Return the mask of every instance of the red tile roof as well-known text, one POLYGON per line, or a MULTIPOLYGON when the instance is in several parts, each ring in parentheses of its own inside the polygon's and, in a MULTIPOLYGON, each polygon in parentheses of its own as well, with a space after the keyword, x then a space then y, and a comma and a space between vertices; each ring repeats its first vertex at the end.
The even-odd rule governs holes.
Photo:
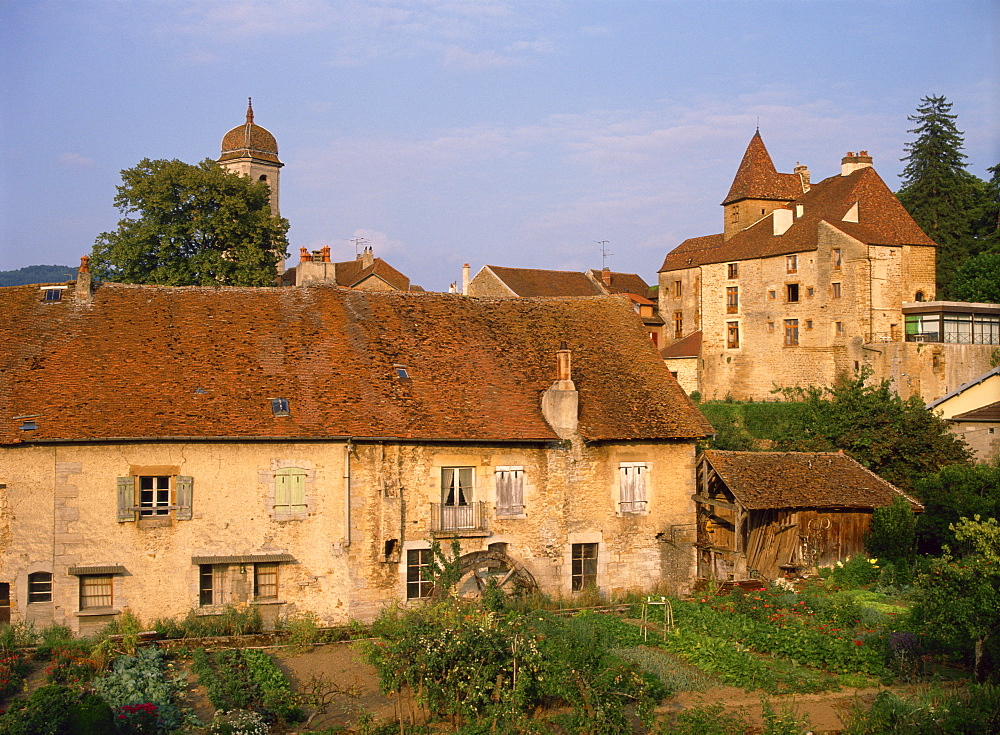
POLYGON ((746 509, 753 510, 784 508, 876 508, 890 505, 897 495, 906 498, 915 509, 923 509, 918 502, 847 456, 839 453, 807 452, 750 452, 706 450, 703 455, 721 479, 746 509))
POLYGON ((573 351, 573 376, 580 394, 580 433, 588 440, 687 440, 712 432, 709 425, 671 377, 626 298, 619 296, 555 299, 474 299, 454 295, 350 290, 327 285, 304 288, 219 288, 142 286, 106 283, 96 288, 91 304, 76 303, 70 288, 61 302, 43 302, 37 286, 0 288, 0 370, 0 443, 104 440, 117 438, 312 437, 346 436, 491 442, 557 440, 540 411, 540 395, 555 379, 555 353, 564 339, 573 351), (269 398, 287 398, 291 416, 273 417, 269 398), (22 432, 20 416, 35 416, 38 429, 22 432), (393 366, 405 365, 410 379, 400 381, 393 366))
POLYGON ((995 422, 1000 423, 1000 401, 999 401, 953 416, 948 420, 952 422, 968 421, 995 422))
POLYGON ((602 284, 606 288, 609 293, 632 293, 643 297, 647 297, 649 293, 649 286, 638 274, 630 273, 610 272, 610 285, 604 285, 603 276, 601 270, 592 269, 588 271, 590 277, 602 284))
POLYGON ((935 246, 933 242, 919 227, 872 167, 865 167, 845 176, 834 176, 813 185, 810 191, 798 197, 790 206, 802 205, 803 213, 783 235, 774 236, 772 216, 767 216, 749 228, 735 234, 727 241, 719 234, 688 239, 667 254, 660 272, 684 269, 711 263, 729 262, 816 250, 820 222, 824 222, 852 237, 869 244, 935 246), (858 203, 859 223, 844 222, 843 218, 855 203, 858 203))
POLYGON ((397 290, 404 291, 410 290, 410 279, 380 258, 375 258, 371 265, 366 268, 360 260, 347 261, 335 263, 335 275, 338 286, 355 287, 363 281, 374 275, 380 278, 397 290))
POLYGON ((601 295, 602 289, 584 273, 576 272, 519 268, 513 268, 490 265, 486 267, 519 297, 545 297, 590 296, 601 295))
POLYGON ((704 335, 700 329, 667 346, 660 350, 660 355, 662 359, 700 357, 701 352, 702 337, 704 335))
POLYGON ((723 203, 724 205, 744 199, 754 199, 790 201, 800 197, 803 192, 802 182, 798 174, 784 174, 777 171, 758 131, 750 141, 730 189, 723 203))

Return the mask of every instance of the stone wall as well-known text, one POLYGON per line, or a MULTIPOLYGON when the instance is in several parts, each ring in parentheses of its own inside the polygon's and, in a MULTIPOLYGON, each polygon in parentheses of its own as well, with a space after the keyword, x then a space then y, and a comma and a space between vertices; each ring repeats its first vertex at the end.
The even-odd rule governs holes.
MULTIPOLYGON (((463 554, 500 543, 533 574, 546 594, 569 595, 573 543, 599 543, 598 588, 610 592, 668 585, 678 590, 690 581, 693 559, 690 543, 667 544, 672 527, 693 521, 694 443, 586 445, 576 440, 546 446, 432 445, 370 442, 353 444, 347 463, 344 442, 262 443, 155 443, 6 447, 0 454, 0 569, 0 581, 12 583, 12 618, 61 623, 78 631, 96 628, 127 607, 145 621, 183 615, 193 608, 211 614, 220 608, 199 606, 199 567, 192 558, 289 554, 295 561, 279 564, 278 598, 261 606, 266 618, 309 609, 326 624, 342 624, 351 618, 370 619, 387 603, 406 599, 406 551, 431 546, 431 504, 442 502, 441 471, 444 467, 474 467, 473 501, 485 501, 486 532, 462 533, 463 554), (193 477, 192 519, 180 520, 175 509, 166 516, 118 521, 117 478, 148 471, 193 477), (124 567, 113 579, 113 609, 80 613, 79 578, 70 574, 71 567, 124 567), (525 479, 523 514, 502 518, 496 516, 496 467, 522 466, 525 479), (646 462, 647 509, 638 515, 619 512, 621 462, 646 462), (305 471, 306 511, 288 515, 275 513, 275 473, 291 466, 305 471), (52 602, 27 604, 28 575, 35 570, 53 573, 52 602), (348 501, 344 475, 350 471, 350 527, 346 525, 348 501)), ((253 562, 227 562, 218 583, 219 603, 253 603, 253 562)))

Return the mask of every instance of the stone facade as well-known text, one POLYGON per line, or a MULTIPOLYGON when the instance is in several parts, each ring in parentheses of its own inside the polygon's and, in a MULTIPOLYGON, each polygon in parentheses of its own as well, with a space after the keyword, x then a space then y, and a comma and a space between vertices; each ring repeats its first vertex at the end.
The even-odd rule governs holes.
POLYGON ((712 430, 671 378, 624 298, 479 300, 455 295, 368 292, 324 286, 296 289, 218 289, 102 285, 90 293, 83 278, 58 302, 46 302, 35 287, 0 288, 0 307, 14 318, 0 324, 0 391, 20 421, 0 425, 0 582, 11 587, 11 619, 64 624, 83 634, 98 629, 127 608, 145 621, 188 614, 218 614, 226 604, 258 605, 266 622, 307 609, 329 624, 372 619, 385 604, 417 599, 429 592, 423 565, 433 542, 459 537, 463 559, 473 552, 501 554, 551 595, 568 595, 592 587, 605 592, 687 586, 693 571, 692 540, 680 532, 693 521, 695 442, 712 430), (151 361, 139 346, 152 344, 170 345, 151 361))
POLYGON ((832 384, 838 374, 870 368, 876 381, 888 377, 902 396, 937 397, 987 367, 991 345, 924 345, 905 342, 904 304, 932 299, 935 281, 935 245, 919 229, 871 167, 869 155, 845 157, 842 174, 812 185, 794 175, 776 173, 758 136, 754 137, 726 204, 726 230, 723 234, 688 240, 669 254, 660 273, 659 307, 666 334, 675 341, 699 330, 703 331, 696 386, 705 398, 768 399, 776 387, 832 384), (741 228, 734 226, 734 208, 773 202, 749 223, 740 212, 741 228), (770 198, 752 196, 756 187, 773 193, 770 198), (763 167, 763 173, 749 170, 748 166, 763 167))

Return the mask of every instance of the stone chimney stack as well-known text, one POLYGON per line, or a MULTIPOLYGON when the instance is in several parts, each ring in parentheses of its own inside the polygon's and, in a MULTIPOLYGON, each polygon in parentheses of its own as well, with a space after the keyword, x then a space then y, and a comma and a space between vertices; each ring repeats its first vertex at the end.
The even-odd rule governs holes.
POLYGON ((469 296, 470 276, 470 267, 469 263, 464 263, 462 270, 462 290, 461 292, 463 296, 469 296))
POLYGON ((566 342, 562 342, 556 354, 557 372, 557 379, 542 395, 542 411, 545 419, 561 439, 569 439, 577 433, 578 422, 579 394, 572 379, 572 367, 571 352, 568 348, 566 342))
POLYGON ((810 173, 807 166, 799 163, 798 162, 794 169, 794 174, 798 175, 801 183, 803 193, 807 192, 811 189, 810 173))
POLYGON ((331 249, 328 245, 321 248, 321 262, 326 263, 331 263, 331 249))
POLYGON ((362 262, 362 267, 367 268, 372 266, 374 262, 373 247, 371 246, 366 246, 363 251, 363 253, 360 257, 362 262))
POLYGON ((855 171, 863 168, 872 167, 874 161, 867 151, 862 150, 856 153, 849 151, 842 160, 842 176, 847 176, 855 171))
POLYGON ((89 256, 85 255, 81 257, 81 263, 78 271, 74 298, 79 303, 90 303, 92 299, 92 289, 91 276, 89 270, 89 256))
POLYGON ((603 283, 606 287, 610 287, 612 279, 611 276, 611 272, 609 268, 605 266, 602 271, 602 279, 603 283))

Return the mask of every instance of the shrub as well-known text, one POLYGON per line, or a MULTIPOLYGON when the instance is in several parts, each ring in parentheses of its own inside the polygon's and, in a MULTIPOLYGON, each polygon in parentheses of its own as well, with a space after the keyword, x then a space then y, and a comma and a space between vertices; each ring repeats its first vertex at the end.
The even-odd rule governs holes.
POLYGON ((88 655, 89 645, 84 642, 69 641, 49 651, 49 657, 52 663, 46 670, 46 678, 51 683, 70 685, 79 685, 90 681, 100 668, 99 663, 88 655))
POLYGON ((16 651, 6 653, 0 652, 0 696, 16 691, 20 688, 28 669, 28 665, 24 655, 16 651))
POLYGON ((179 727, 182 722, 181 712, 173 701, 175 691, 183 684, 180 676, 168 681, 166 677, 166 665, 161 652, 154 648, 142 648, 137 651, 135 656, 123 655, 115 659, 110 673, 94 680, 94 690, 114 708, 120 708, 129 705, 155 704, 160 727, 169 730, 179 727))
POLYGON ((869 528, 864 537, 864 544, 869 555, 896 563, 908 563, 913 557, 915 552, 917 519, 908 501, 901 496, 896 496, 890 506, 874 509, 869 528))
POLYGON ((833 568, 830 579, 831 583, 839 587, 847 589, 865 587, 874 583, 878 580, 880 569, 877 558, 870 559, 863 556, 853 556, 842 562, 838 561, 833 568))
POLYGON ((934 689, 906 698, 888 691, 881 692, 869 709, 855 708, 844 731, 845 735, 917 735, 943 733, 1000 733, 1000 687, 988 685, 972 685, 963 691, 944 692, 934 689))
POLYGON ((61 735, 65 732, 77 699, 77 693, 65 686, 47 685, 39 688, 26 700, 13 703, 10 709, 0 717, 0 735, 61 735))
POLYGON ((210 725, 209 732, 213 735, 268 735, 270 729, 264 719, 259 713, 243 710, 239 710, 231 712, 218 712, 210 725))
POLYGON ((90 643, 84 639, 74 638, 72 631, 69 627, 62 625, 51 625, 41 630, 35 654, 36 658, 46 660, 50 658, 53 650, 73 647, 81 653, 89 653, 90 643))
POLYGON ((0 655, 12 652, 19 648, 28 647, 33 645, 37 642, 38 636, 35 630, 33 622, 29 621, 20 621, 14 623, 6 624, 0 627, 0 655))

